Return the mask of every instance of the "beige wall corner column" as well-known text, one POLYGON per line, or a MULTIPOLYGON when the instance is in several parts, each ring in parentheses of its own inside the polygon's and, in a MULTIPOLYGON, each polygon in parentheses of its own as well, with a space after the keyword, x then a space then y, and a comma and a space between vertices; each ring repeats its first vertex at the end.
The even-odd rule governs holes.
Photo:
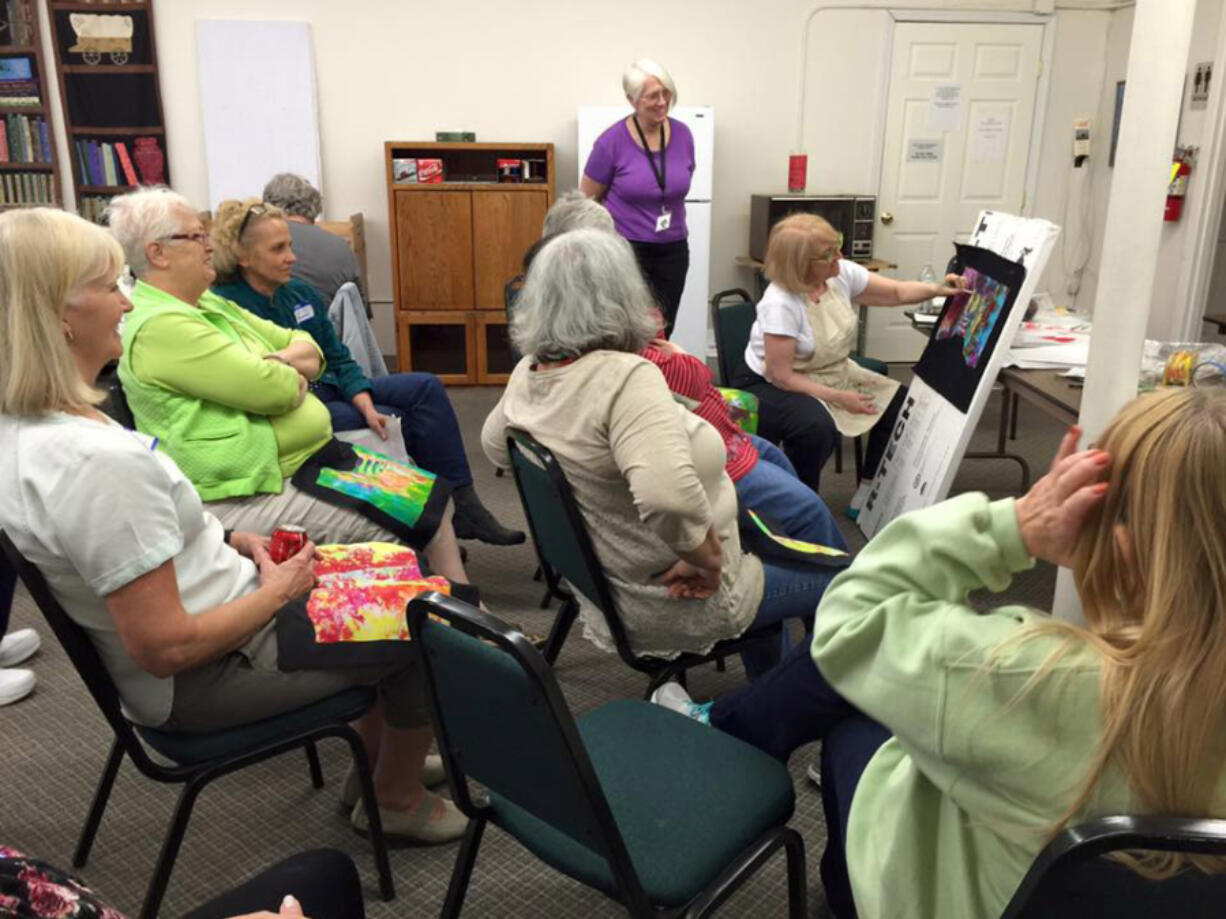
MULTIPOLYGON (((1080 418, 1087 443, 1098 435, 1121 406, 1135 395, 1160 245, 1164 202, 1177 129, 1196 0, 1137 0, 1130 47, 1124 102, 1115 166, 1111 186, 1094 309, 1095 320, 1080 418)), ((1077 622, 1083 621, 1070 570, 1060 569, 1052 612, 1059 618, 1077 622)))

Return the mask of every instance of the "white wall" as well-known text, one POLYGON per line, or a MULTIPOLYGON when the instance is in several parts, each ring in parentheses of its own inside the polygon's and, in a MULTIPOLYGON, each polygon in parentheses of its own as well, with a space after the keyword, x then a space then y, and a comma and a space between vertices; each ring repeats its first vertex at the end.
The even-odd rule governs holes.
MULTIPOLYGON (((1189 210, 1205 205, 1201 199, 1207 186, 1204 174, 1193 168, 1182 220, 1164 224, 1147 335, 1156 339, 1170 339, 1178 336, 1180 304, 1176 302, 1181 272, 1186 269, 1186 262, 1196 256, 1190 232, 1189 210)), ((1109 134, 1117 82, 1125 77, 1134 10, 1127 8, 1112 13, 1106 56, 1107 64, 1100 109, 1104 155, 1109 148, 1109 134)), ((1193 74, 1196 63, 1215 60, 1224 0, 1199 0, 1188 59, 1188 74, 1193 74)), ((1105 155, 1095 157, 1094 191, 1095 207, 1094 255, 1077 300, 1079 307, 1092 308, 1097 279, 1097 266, 1110 182, 1110 172, 1105 155)), ((1209 139, 1206 109, 1190 109, 1191 76, 1185 89, 1178 139, 1180 145, 1203 146, 1209 139)))
MULTIPOLYGON (((480 140, 554 142, 559 192, 575 184, 574 113, 579 104, 619 102, 621 69, 636 55, 658 56, 674 73, 682 102, 716 106, 717 128, 711 290, 748 285, 750 279, 733 261, 747 249, 749 195, 785 189, 787 156, 795 145, 800 29, 813 4, 808 0, 773 0, 753 5, 736 0, 626 0, 615 8, 556 0, 528 0, 512 5, 485 0, 429 6, 385 0, 338 4, 331 0, 213 0, 206 6, 174 0, 157 6, 157 32, 171 171, 176 188, 202 207, 208 202, 195 53, 195 21, 202 18, 307 20, 313 27, 317 66, 326 216, 335 219, 359 210, 366 214, 372 291, 382 340, 391 345, 391 283, 382 146, 389 139, 431 139, 436 130, 474 130, 480 140)), ((834 11, 817 15, 811 30, 805 146, 810 157, 809 190, 827 192, 873 192, 877 170, 875 135, 884 100, 889 17, 882 11, 834 11)), ((1047 133, 1043 139, 1037 194, 1029 212, 1061 223, 1068 193, 1072 117, 1095 112, 1103 95, 1102 59, 1114 13, 1058 10, 1047 133)), ((1004 0, 964 3, 950 1, 948 8, 1004 7, 1004 0)), ((1097 135, 1104 163, 1109 117, 1097 135)), ((1049 271, 1063 287, 1063 270, 1057 257, 1049 271)), ((275 94, 276 86, 252 86, 252 93, 275 94)))

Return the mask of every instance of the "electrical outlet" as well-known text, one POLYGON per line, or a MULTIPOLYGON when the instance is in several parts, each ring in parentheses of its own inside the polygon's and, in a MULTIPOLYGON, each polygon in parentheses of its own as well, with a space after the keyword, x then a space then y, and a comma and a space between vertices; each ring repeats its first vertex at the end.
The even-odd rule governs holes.
POLYGON ((1202 62, 1195 66, 1192 83, 1192 88, 1189 109, 1204 109, 1207 105, 1212 77, 1213 62, 1202 62))

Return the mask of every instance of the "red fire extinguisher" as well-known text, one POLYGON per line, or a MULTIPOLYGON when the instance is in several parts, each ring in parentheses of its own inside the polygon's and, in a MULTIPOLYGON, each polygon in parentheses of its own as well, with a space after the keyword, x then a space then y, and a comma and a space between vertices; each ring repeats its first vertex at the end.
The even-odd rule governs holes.
POLYGON ((1177 152, 1172 164, 1165 207, 1164 220, 1168 222, 1176 222, 1181 218, 1187 191, 1188 178, 1191 171, 1193 154, 1190 148, 1181 148, 1177 152))

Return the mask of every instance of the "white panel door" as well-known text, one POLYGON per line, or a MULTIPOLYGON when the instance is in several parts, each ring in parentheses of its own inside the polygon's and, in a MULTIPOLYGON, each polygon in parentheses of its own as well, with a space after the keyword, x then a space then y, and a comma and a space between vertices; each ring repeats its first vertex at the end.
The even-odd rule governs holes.
MULTIPOLYGON (((987 208, 1020 215, 1035 106, 1043 28, 1037 25, 902 22, 895 27, 874 254, 898 264, 894 277, 916 280, 927 263, 940 275, 954 251, 952 242, 968 240, 979 212, 987 208)), ((900 309, 869 308, 865 355, 888 361, 909 361, 918 358, 924 343, 900 309)))

